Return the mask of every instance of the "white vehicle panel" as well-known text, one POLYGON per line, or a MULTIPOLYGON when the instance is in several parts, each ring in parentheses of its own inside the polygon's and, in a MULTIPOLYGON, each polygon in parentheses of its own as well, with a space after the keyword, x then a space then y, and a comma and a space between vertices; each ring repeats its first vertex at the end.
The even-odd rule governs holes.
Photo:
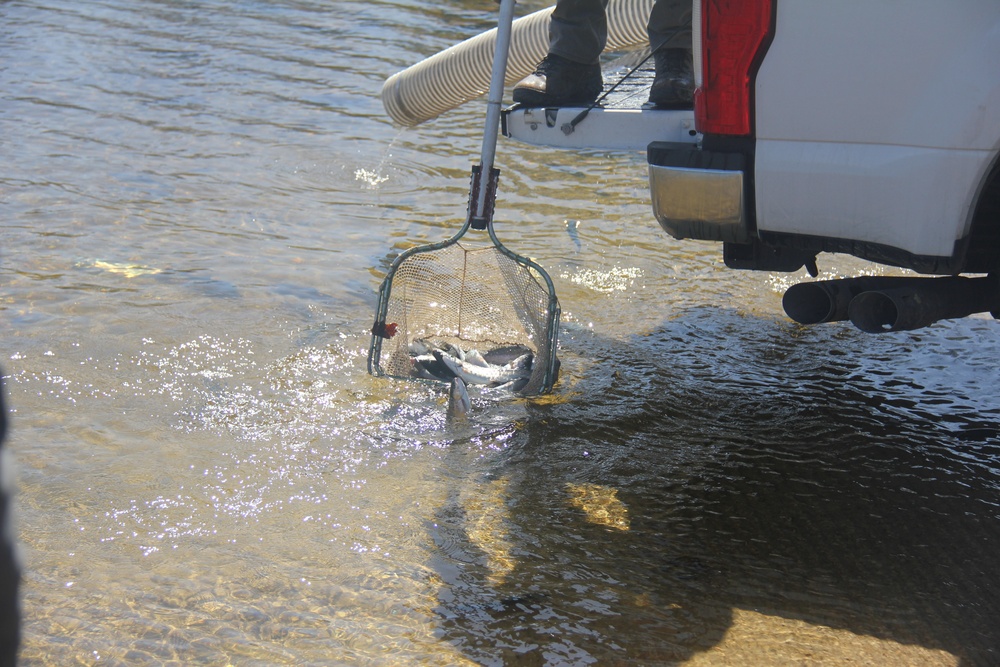
POLYGON ((763 231, 815 235, 893 246, 917 255, 951 256, 956 239, 965 235, 964 226, 972 214, 969 210, 985 164, 992 157, 989 151, 950 150, 918 147, 795 141, 757 141, 756 163, 768 166, 756 171, 758 229, 763 231))
POLYGON ((908 0, 904 2, 885 0, 798 0, 778 4, 776 32, 756 78, 756 136, 761 139, 791 139, 962 148, 997 149, 1000 138, 1000 118, 996 113, 1000 97, 1000 3, 995 0, 908 0))
POLYGON ((598 107, 590 110, 575 127, 569 128, 570 123, 586 110, 582 107, 540 108, 513 108, 505 110, 504 135, 529 144, 568 149, 642 151, 653 141, 669 141, 696 144, 699 136, 696 131, 693 110, 624 109, 598 107))
POLYGON ((757 227, 763 231, 788 232, 880 243, 924 255, 951 256, 955 241, 968 232, 971 203, 1000 146, 1000 3, 996 0, 837 0, 798 0, 778 4, 775 37, 760 68, 755 87, 757 227))

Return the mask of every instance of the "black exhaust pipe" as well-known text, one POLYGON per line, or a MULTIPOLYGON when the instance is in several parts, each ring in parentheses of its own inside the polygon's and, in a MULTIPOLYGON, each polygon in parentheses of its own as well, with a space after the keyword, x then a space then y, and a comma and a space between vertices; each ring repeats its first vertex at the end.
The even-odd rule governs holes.
POLYGON ((1000 285, 996 277, 992 276, 977 278, 953 277, 916 279, 914 283, 892 288, 865 291, 854 298, 849 304, 848 317, 855 326, 868 333, 878 333, 919 329, 943 319, 961 318, 975 313, 990 312, 1000 315, 1000 285))
POLYGON ((865 292, 903 287, 915 282, 926 281, 926 278, 878 276, 862 276, 860 277, 797 284, 790 287, 783 296, 782 305, 787 315, 793 320, 801 324, 814 324, 837 321, 847 320, 850 303, 856 297, 865 292))

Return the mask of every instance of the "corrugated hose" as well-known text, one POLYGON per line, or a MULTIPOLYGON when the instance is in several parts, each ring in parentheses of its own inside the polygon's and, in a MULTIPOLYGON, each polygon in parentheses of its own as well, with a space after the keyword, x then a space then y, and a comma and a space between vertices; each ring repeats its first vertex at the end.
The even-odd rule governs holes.
MULTIPOLYGON (((489 89, 497 29, 495 28, 446 49, 391 76, 384 83, 381 94, 384 107, 393 120, 405 126, 417 125, 482 95, 489 89)), ((505 84, 512 85, 532 72, 548 51, 550 15, 555 8, 551 7, 514 20, 505 84)), ((610 0, 607 7, 608 37, 606 52, 647 44, 648 38, 646 27, 654 0, 610 0)))

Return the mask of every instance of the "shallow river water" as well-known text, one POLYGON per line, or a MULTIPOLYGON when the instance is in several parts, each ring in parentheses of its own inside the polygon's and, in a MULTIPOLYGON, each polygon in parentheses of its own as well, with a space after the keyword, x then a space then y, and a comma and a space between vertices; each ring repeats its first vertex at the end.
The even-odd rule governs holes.
MULTIPOLYGON (((550 271, 562 304, 561 377, 551 396, 526 402, 473 393, 473 417, 464 425, 445 421, 443 392, 367 375, 366 356, 378 285, 394 255, 413 244, 446 239, 465 217, 469 167, 478 159, 484 105, 477 101, 413 129, 396 128, 381 109, 380 84, 391 73, 494 24, 493 0, 383 1, 14 0, 0 3, 0 341, 12 432, 6 447, 17 474, 17 533, 24 563, 22 664, 391 665, 1000 665, 1000 380, 998 328, 988 317, 942 323, 920 332, 871 336, 843 324, 801 329, 781 314, 780 293, 805 274, 736 273, 722 267, 720 247, 669 239, 650 216, 643 155, 557 152, 501 141, 497 234, 550 271)), ((823 278, 876 270, 850 258, 822 256, 823 278)), ((545 6, 523 1, 519 15, 545 6)))

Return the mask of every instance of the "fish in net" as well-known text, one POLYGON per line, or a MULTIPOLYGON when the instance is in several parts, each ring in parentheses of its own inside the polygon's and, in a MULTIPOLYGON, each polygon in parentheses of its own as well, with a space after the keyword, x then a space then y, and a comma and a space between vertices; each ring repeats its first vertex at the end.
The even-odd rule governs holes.
POLYGON ((369 369, 374 375, 448 381, 452 375, 460 375, 468 384, 507 384, 520 395, 532 395, 550 392, 558 374, 557 343, 560 309, 550 278, 536 263, 509 250, 497 240, 491 229, 492 245, 461 242, 461 235, 444 243, 411 249, 397 259, 383 283, 369 357, 369 369), (511 360, 502 356, 501 351, 520 350, 525 353, 511 360), (504 369, 519 360, 518 366, 504 369))

